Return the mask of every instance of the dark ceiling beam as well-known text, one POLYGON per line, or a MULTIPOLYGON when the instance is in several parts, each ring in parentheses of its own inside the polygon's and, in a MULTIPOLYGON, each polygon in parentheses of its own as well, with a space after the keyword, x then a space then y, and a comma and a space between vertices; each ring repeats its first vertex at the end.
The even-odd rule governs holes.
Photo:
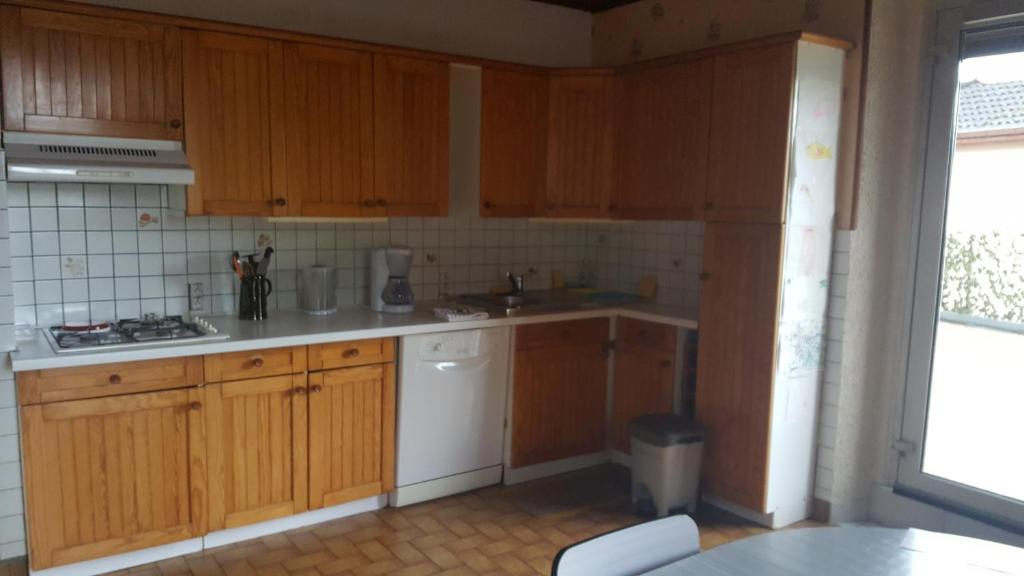
POLYGON ((539 2, 562 6, 574 9, 581 10, 593 13, 601 12, 638 1, 639 0, 533 0, 539 2))

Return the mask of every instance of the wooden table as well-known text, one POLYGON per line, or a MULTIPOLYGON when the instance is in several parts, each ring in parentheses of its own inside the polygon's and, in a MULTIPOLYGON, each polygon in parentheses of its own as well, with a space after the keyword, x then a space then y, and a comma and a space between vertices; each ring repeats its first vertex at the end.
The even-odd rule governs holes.
POLYGON ((776 531, 729 543, 649 572, 645 576, 904 576, 946 575, 989 576, 1024 575, 1024 549, 976 539, 912 529, 899 529, 865 526, 844 526, 776 531))

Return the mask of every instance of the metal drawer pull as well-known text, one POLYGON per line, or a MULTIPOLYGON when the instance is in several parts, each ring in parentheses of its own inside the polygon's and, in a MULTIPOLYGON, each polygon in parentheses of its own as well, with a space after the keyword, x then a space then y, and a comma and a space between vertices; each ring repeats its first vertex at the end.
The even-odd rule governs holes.
POLYGON ((298 395, 304 395, 306 391, 307 390, 303 387, 297 387, 294 389, 294 393, 298 395))
POLYGON ((342 358, 355 358, 360 355, 360 351, 357 349, 346 349, 342 354, 342 358))
POLYGON ((201 402, 197 401, 194 401, 190 403, 189 408, 192 410, 196 411, 200 410, 202 406, 201 402))
POLYGON ((122 378, 117 374, 113 374, 109 376, 108 380, 109 384, 114 385, 118 385, 122 382, 122 378))
POLYGON ((258 369, 263 367, 264 365, 264 361, 262 358, 258 357, 251 360, 251 367, 254 368, 258 369))
POLYGON ((310 389, 312 393, 317 393, 321 392, 323 388, 322 387, 321 385, 312 385, 310 389))

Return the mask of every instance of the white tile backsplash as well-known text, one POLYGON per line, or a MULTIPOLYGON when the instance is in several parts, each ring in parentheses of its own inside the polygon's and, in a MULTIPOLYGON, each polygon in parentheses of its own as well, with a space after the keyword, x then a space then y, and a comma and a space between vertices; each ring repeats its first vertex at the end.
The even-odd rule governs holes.
POLYGON ((833 451, 835 447, 840 394, 843 335, 846 309, 846 301, 845 297, 849 274, 849 255, 851 235, 849 231, 835 231, 833 242, 832 267, 829 286, 830 296, 827 314, 828 322, 824 379, 820 402, 818 438, 818 458, 816 464, 815 489, 815 497, 821 500, 830 501, 833 473, 833 451))
POLYGON ((578 280, 584 271, 597 287, 635 292, 641 275, 651 273, 659 277, 658 301, 696 313, 696 276, 702 239, 701 226, 682 222, 646 224, 583 224, 505 219, 457 218, 393 218, 386 222, 329 224, 275 223, 252 217, 184 217, 185 189, 176 186, 73 184, 10 185, 13 260, 11 264, 16 322, 24 324, 60 323, 67 314, 97 321, 155 311, 172 314, 186 310, 189 281, 204 283, 204 310, 215 314, 234 311, 236 280, 227 266, 232 249, 247 254, 272 246, 276 249, 269 275, 275 286, 270 308, 295 308, 298 270, 317 263, 339 268, 339 303, 344 306, 365 304, 368 279, 368 248, 403 243, 415 247, 412 281, 417 298, 428 301, 449 294, 485 291, 502 282, 505 270, 528 272, 528 288, 548 288, 552 270, 560 270, 568 280, 578 280))

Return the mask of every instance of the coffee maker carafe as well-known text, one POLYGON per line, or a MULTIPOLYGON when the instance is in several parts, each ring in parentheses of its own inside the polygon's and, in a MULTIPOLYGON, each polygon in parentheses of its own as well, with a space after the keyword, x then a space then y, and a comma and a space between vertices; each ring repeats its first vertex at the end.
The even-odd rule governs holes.
POLYGON ((370 308, 375 311, 390 313, 407 313, 413 311, 414 294, 408 277, 412 262, 413 252, 412 247, 402 246, 392 246, 388 247, 372 249, 371 259, 370 308))

